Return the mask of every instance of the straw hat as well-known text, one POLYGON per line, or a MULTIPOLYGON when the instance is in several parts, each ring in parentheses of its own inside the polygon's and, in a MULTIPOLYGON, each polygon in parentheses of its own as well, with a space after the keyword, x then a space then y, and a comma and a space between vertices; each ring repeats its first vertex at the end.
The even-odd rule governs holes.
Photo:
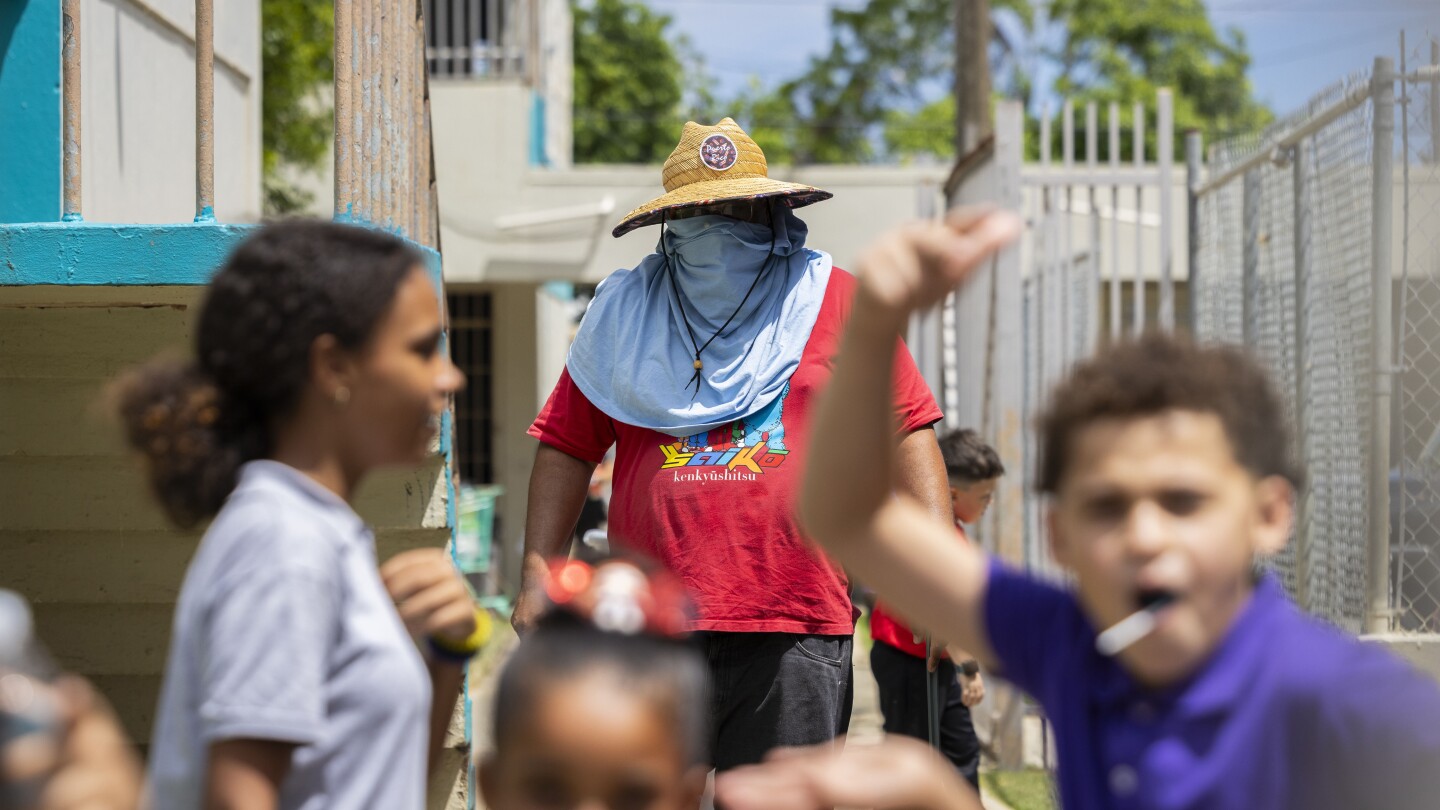
POLYGON ((702 126, 692 121, 685 124, 679 143, 664 163, 662 178, 666 193, 631 211, 611 233, 617 237, 637 228, 659 223, 665 211, 698 206, 729 200, 779 197, 792 209, 829 199, 833 194, 814 187, 769 179, 766 159, 758 145, 728 116, 714 126, 702 126))

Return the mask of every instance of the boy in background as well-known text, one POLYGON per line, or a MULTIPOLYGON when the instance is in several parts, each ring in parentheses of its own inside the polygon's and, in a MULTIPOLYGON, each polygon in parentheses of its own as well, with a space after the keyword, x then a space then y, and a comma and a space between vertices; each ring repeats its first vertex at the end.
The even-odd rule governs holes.
MULTIPOLYGON (((877 682, 885 732, 927 740, 931 710, 939 714, 939 750, 978 791, 980 748, 969 710, 984 698, 984 681, 974 658, 957 650, 958 665, 938 639, 932 639, 928 661, 926 638, 877 601, 871 619, 871 668, 877 682), (930 672, 939 682, 938 701, 932 710, 926 688, 930 672)), ((955 530, 961 543, 968 543, 964 524, 976 525, 991 502, 998 481, 1005 471, 997 453, 969 428, 948 432, 939 442, 948 480, 955 530)))

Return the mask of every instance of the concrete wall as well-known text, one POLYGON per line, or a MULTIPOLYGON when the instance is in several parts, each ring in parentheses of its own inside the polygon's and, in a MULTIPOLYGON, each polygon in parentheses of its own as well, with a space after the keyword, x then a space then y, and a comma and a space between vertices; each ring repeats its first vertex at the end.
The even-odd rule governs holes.
MULTIPOLYGON (((170 529, 150 497, 135 462, 124 451, 117 427, 106 417, 100 391, 118 372, 163 350, 183 351, 192 338, 199 287, 0 287, 0 551, 0 587, 15 589, 33 600, 40 635, 64 666, 90 677, 114 703, 129 732, 140 742, 148 741, 175 599, 199 534, 170 529)), ((435 456, 422 469, 377 474, 357 500, 361 513, 378 528, 382 559, 402 548, 443 544, 448 537, 441 459, 435 456)))
MULTIPOLYGON (((195 216, 195 124, 194 3, 189 0, 83 0, 81 8, 82 78, 82 173, 84 218, 94 222, 186 222, 195 216)), ((260 0, 226 0, 215 3, 215 210, 219 221, 257 222, 261 213, 261 94, 260 0)))

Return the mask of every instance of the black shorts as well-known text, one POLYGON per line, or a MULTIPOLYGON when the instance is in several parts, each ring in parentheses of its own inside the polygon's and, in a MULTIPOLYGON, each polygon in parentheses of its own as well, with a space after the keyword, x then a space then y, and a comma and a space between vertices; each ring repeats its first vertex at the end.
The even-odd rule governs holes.
POLYGON ((694 638, 709 662, 712 679, 712 703, 711 760, 718 772, 761 761, 772 748, 811 745, 834 739, 847 731, 853 702, 852 659, 853 637, 846 635, 808 635, 777 633, 700 632, 694 638))

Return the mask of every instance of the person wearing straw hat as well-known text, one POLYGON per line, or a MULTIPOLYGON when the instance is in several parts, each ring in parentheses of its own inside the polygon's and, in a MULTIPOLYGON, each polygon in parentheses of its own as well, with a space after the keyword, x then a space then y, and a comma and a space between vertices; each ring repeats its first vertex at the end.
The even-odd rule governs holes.
MULTIPOLYGON (((661 174, 666 193, 628 213, 613 234, 659 224, 657 248, 632 269, 616 271, 600 285, 571 346, 565 369, 529 433, 540 441, 530 482, 522 586, 512 621, 523 634, 542 610, 546 562, 565 552, 595 465, 615 446, 609 530, 612 546, 651 556, 680 576, 697 600, 694 630, 714 676, 711 762, 720 770, 759 761, 772 747, 827 742, 848 727, 852 693, 850 665, 854 615, 846 572, 813 551, 796 524, 792 510, 807 449, 813 442, 847 442, 845 435, 813 436, 809 431, 813 403, 827 380, 856 283, 823 252, 806 247, 807 227, 794 211, 832 196, 819 188, 770 178, 762 149, 729 117, 712 127, 689 122, 661 174)), ((932 426, 942 415, 904 346, 898 344, 893 396, 903 465, 901 485, 942 516, 949 515, 947 478, 932 426)))

